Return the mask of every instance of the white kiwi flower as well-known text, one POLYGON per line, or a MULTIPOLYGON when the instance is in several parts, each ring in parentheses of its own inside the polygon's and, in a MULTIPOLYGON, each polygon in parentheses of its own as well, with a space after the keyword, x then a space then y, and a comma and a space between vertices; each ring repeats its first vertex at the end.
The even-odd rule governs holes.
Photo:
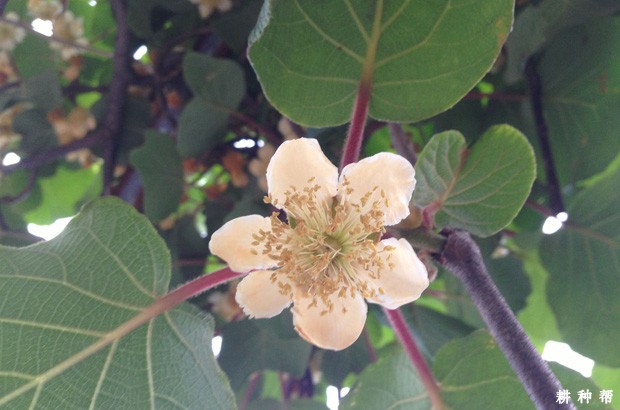
POLYGON ((224 259, 233 271, 250 273, 238 284, 236 300, 249 317, 264 318, 273 317, 292 304, 294 326, 298 333, 311 343, 322 348, 340 350, 350 346, 362 332, 367 314, 367 302, 377 303, 389 309, 395 309, 418 298, 428 285, 428 273, 407 240, 393 238, 381 239, 387 226, 396 224, 409 214, 409 204, 415 185, 414 168, 407 160, 393 153, 380 153, 344 167, 339 177, 337 168, 325 156, 316 140, 302 138, 284 142, 274 154, 267 169, 268 195, 265 200, 286 213, 286 220, 277 212, 270 217, 251 215, 230 220, 213 234, 209 245, 212 253, 224 259))
MULTIPOLYGON (((0 50, 5 51, 9 51, 13 50, 18 43, 22 42, 26 34, 26 32, 24 28, 18 26, 18 25, 5 22, 0 22, 0 50)), ((16 23, 19 22, 19 17, 15 12, 10 12, 5 15, 5 19, 16 23)))

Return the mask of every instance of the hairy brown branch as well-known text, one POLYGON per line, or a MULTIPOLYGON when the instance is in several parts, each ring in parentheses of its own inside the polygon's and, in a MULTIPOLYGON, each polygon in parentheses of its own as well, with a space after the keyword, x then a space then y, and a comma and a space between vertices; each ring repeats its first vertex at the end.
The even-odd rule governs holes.
POLYGON ((106 147, 104 153, 104 193, 109 192, 113 176, 117 153, 119 133, 122 123, 122 117, 125 100, 127 85, 129 82, 129 74, 131 53, 130 52, 130 31, 127 23, 126 14, 126 5, 124 0, 110 0, 112 10, 117 23, 117 30, 113 60, 113 79, 110 85, 108 97, 108 102, 104 125, 108 135, 107 136, 106 147))
MULTIPOLYGON (((563 388, 560 383, 540 355, 532 343, 492 280, 485 266, 478 247, 469 234, 463 231, 447 231, 448 240, 440 257, 441 263, 462 282, 494 338, 531 398, 538 409, 554 409, 559 408, 556 398, 556 393, 563 388)), ((570 403, 560 407, 567 410, 575 409, 574 404, 570 403)))
POLYGON ((15 164, 9 165, 0 165, 0 172, 6 174, 24 169, 35 169, 45 164, 62 158, 67 154, 74 151, 85 148, 91 148, 103 142, 108 134, 105 128, 100 128, 90 133, 83 138, 61 146, 55 147, 46 151, 39 152, 28 157, 15 164))

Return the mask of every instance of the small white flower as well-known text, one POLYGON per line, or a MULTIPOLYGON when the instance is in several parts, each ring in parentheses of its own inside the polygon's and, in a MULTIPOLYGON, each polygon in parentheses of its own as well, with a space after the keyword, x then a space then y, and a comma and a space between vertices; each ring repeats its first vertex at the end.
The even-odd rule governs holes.
POLYGON ((53 41, 50 44, 52 48, 60 50, 62 59, 66 61, 72 57, 83 53, 83 49, 71 45, 84 46, 88 46, 88 41, 84 37, 83 17, 75 17, 71 11, 66 11, 53 20, 53 33, 54 37, 63 40, 63 42, 53 41))
MULTIPOLYGON (((13 50, 18 43, 22 42, 25 36, 26 32, 24 28, 5 22, 0 22, 0 50, 5 51, 9 51, 13 50)), ((13 12, 10 12, 5 15, 5 19, 10 21, 19 22, 19 18, 17 14, 13 12)))
POLYGON ((359 337, 366 319, 368 301, 393 309, 417 299, 428 285, 428 275, 425 267, 406 240, 392 238, 381 240, 386 225, 396 224, 410 213, 408 206, 415 185, 414 170, 409 162, 395 154, 381 153, 346 166, 339 177, 337 169, 323 154, 317 140, 303 138, 285 142, 278 148, 267 167, 268 202, 287 213, 288 223, 283 222, 277 213, 267 218, 257 215, 251 215, 231 220, 214 233, 209 246, 212 253, 224 259, 235 272, 250 272, 238 285, 236 299, 248 316, 260 318, 274 317, 291 304, 295 328, 302 337, 319 347, 336 350, 347 348, 359 337))
POLYGON ((229 11, 232 8, 233 4, 231 0, 190 0, 190 2, 198 6, 200 16, 205 19, 213 13, 216 9, 221 12, 229 11))
POLYGON ((56 0, 28 0, 28 9, 31 14, 36 18, 44 20, 52 20, 62 12, 62 5, 56 0))
POLYGON ((248 165, 248 170, 257 178, 257 182, 260 189, 266 192, 268 191, 266 175, 266 171, 269 163, 275 152, 275 147, 267 142, 264 146, 259 148, 257 152, 257 157, 251 160, 248 165))

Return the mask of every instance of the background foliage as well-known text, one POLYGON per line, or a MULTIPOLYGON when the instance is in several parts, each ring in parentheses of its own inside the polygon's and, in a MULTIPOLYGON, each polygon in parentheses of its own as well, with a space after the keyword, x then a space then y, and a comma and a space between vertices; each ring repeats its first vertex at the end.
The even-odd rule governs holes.
MULTIPOLYGON (((618 400, 602 405, 597 392, 620 387, 620 349, 616 348, 620 318, 620 196, 620 122, 620 3, 615 0, 471 1, 386 1, 377 27, 375 1, 288 1, 237 0, 203 18, 197 5, 187 0, 71 0, 60 2, 53 24, 72 13, 81 19, 82 29, 65 38, 58 27, 50 38, 33 30, 35 1, 3 0, 2 26, 22 29, 26 36, 12 48, 0 42, 0 268, 0 404, 10 408, 89 407, 104 408, 274 408, 285 401, 290 409, 324 409, 327 385, 351 388, 341 408, 428 408, 430 402, 414 368, 407 360, 380 310, 371 309, 364 336, 344 352, 327 352, 310 346, 293 331, 289 314, 266 320, 246 320, 233 299, 234 283, 223 285, 153 319, 131 333, 118 328, 177 285, 223 266, 207 252, 209 236, 227 220, 250 213, 270 214, 263 201, 265 168, 273 149, 285 140, 302 136, 317 138, 328 156, 338 164, 359 79, 370 68, 375 75, 363 155, 392 150, 417 163, 416 216, 396 228, 419 248, 415 235, 421 219, 427 226, 462 228, 475 235, 494 280, 539 350, 549 340, 563 341, 596 362, 591 379, 564 368, 553 367, 576 401, 577 391, 590 388, 594 398, 585 408, 616 408, 618 400), (45 224, 77 214, 65 231, 53 240, 44 243, 27 231, 29 224, 45 224), (562 212, 569 214, 559 231, 549 235, 540 231, 546 220, 562 212), (217 363, 210 352, 213 332, 223 339, 217 363)), ((444 401, 453 408, 534 408, 459 282, 440 268, 435 281, 418 302, 402 310, 441 387, 444 401)))

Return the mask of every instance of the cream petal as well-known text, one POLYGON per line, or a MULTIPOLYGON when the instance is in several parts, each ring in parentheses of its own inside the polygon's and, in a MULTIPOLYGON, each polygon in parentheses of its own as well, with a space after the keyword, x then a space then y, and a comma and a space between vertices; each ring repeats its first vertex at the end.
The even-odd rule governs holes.
POLYGON ((266 174, 269 193, 276 206, 281 209, 285 209, 286 192, 293 187, 302 192, 304 187, 317 185, 321 188, 316 193, 318 201, 323 201, 327 204, 331 204, 331 198, 337 194, 338 170, 323 153, 316 139, 301 138, 293 140, 286 141, 279 146, 268 165, 266 174))
POLYGON ((231 269, 236 272, 247 272, 254 269, 263 269, 270 268, 275 266, 273 262, 268 256, 261 253, 252 243, 255 239, 251 235, 256 234, 261 230, 266 231, 271 231, 271 225, 270 218, 263 217, 259 215, 249 215, 233 219, 226 223, 212 235, 209 245, 210 252, 226 261, 231 269), (251 251, 255 250, 256 254, 251 251))
POLYGON ((278 282, 272 282, 271 277, 274 271, 266 270, 258 270, 250 273, 238 284, 235 298, 237 302, 248 316, 259 318, 270 318, 282 312, 282 310, 289 306, 292 301, 290 295, 282 294, 278 286, 278 282))
POLYGON ((357 340, 363 329, 366 320, 367 306, 363 297, 358 293, 353 298, 349 295, 345 297, 334 297, 334 307, 332 311, 323 315, 320 313, 325 310, 321 301, 317 306, 309 307, 312 298, 302 296, 300 291, 294 295, 293 318, 295 328, 299 334, 309 342, 321 348, 333 350, 341 350, 347 348, 357 340))
POLYGON ((380 278, 371 278, 367 272, 359 272, 360 279, 368 281, 370 285, 376 289, 381 288, 383 293, 366 299, 370 302, 377 303, 389 309, 394 309, 418 299, 429 284, 428 274, 425 266, 417 256, 409 242, 404 239, 389 238, 381 241, 377 246, 378 253, 385 261, 385 267, 380 273, 380 278), (382 252, 386 246, 394 247, 393 251, 382 252), (387 255, 391 255, 387 261, 387 255))
POLYGON ((384 215, 384 225, 394 225, 409 215, 409 205, 416 182, 414 169, 410 162, 398 155, 390 153, 380 153, 348 165, 342 171, 339 183, 339 196, 346 201, 357 203, 370 191, 374 191, 363 209, 369 209, 375 201, 379 201, 384 215), (346 176, 350 190, 345 190, 341 186, 346 176))

